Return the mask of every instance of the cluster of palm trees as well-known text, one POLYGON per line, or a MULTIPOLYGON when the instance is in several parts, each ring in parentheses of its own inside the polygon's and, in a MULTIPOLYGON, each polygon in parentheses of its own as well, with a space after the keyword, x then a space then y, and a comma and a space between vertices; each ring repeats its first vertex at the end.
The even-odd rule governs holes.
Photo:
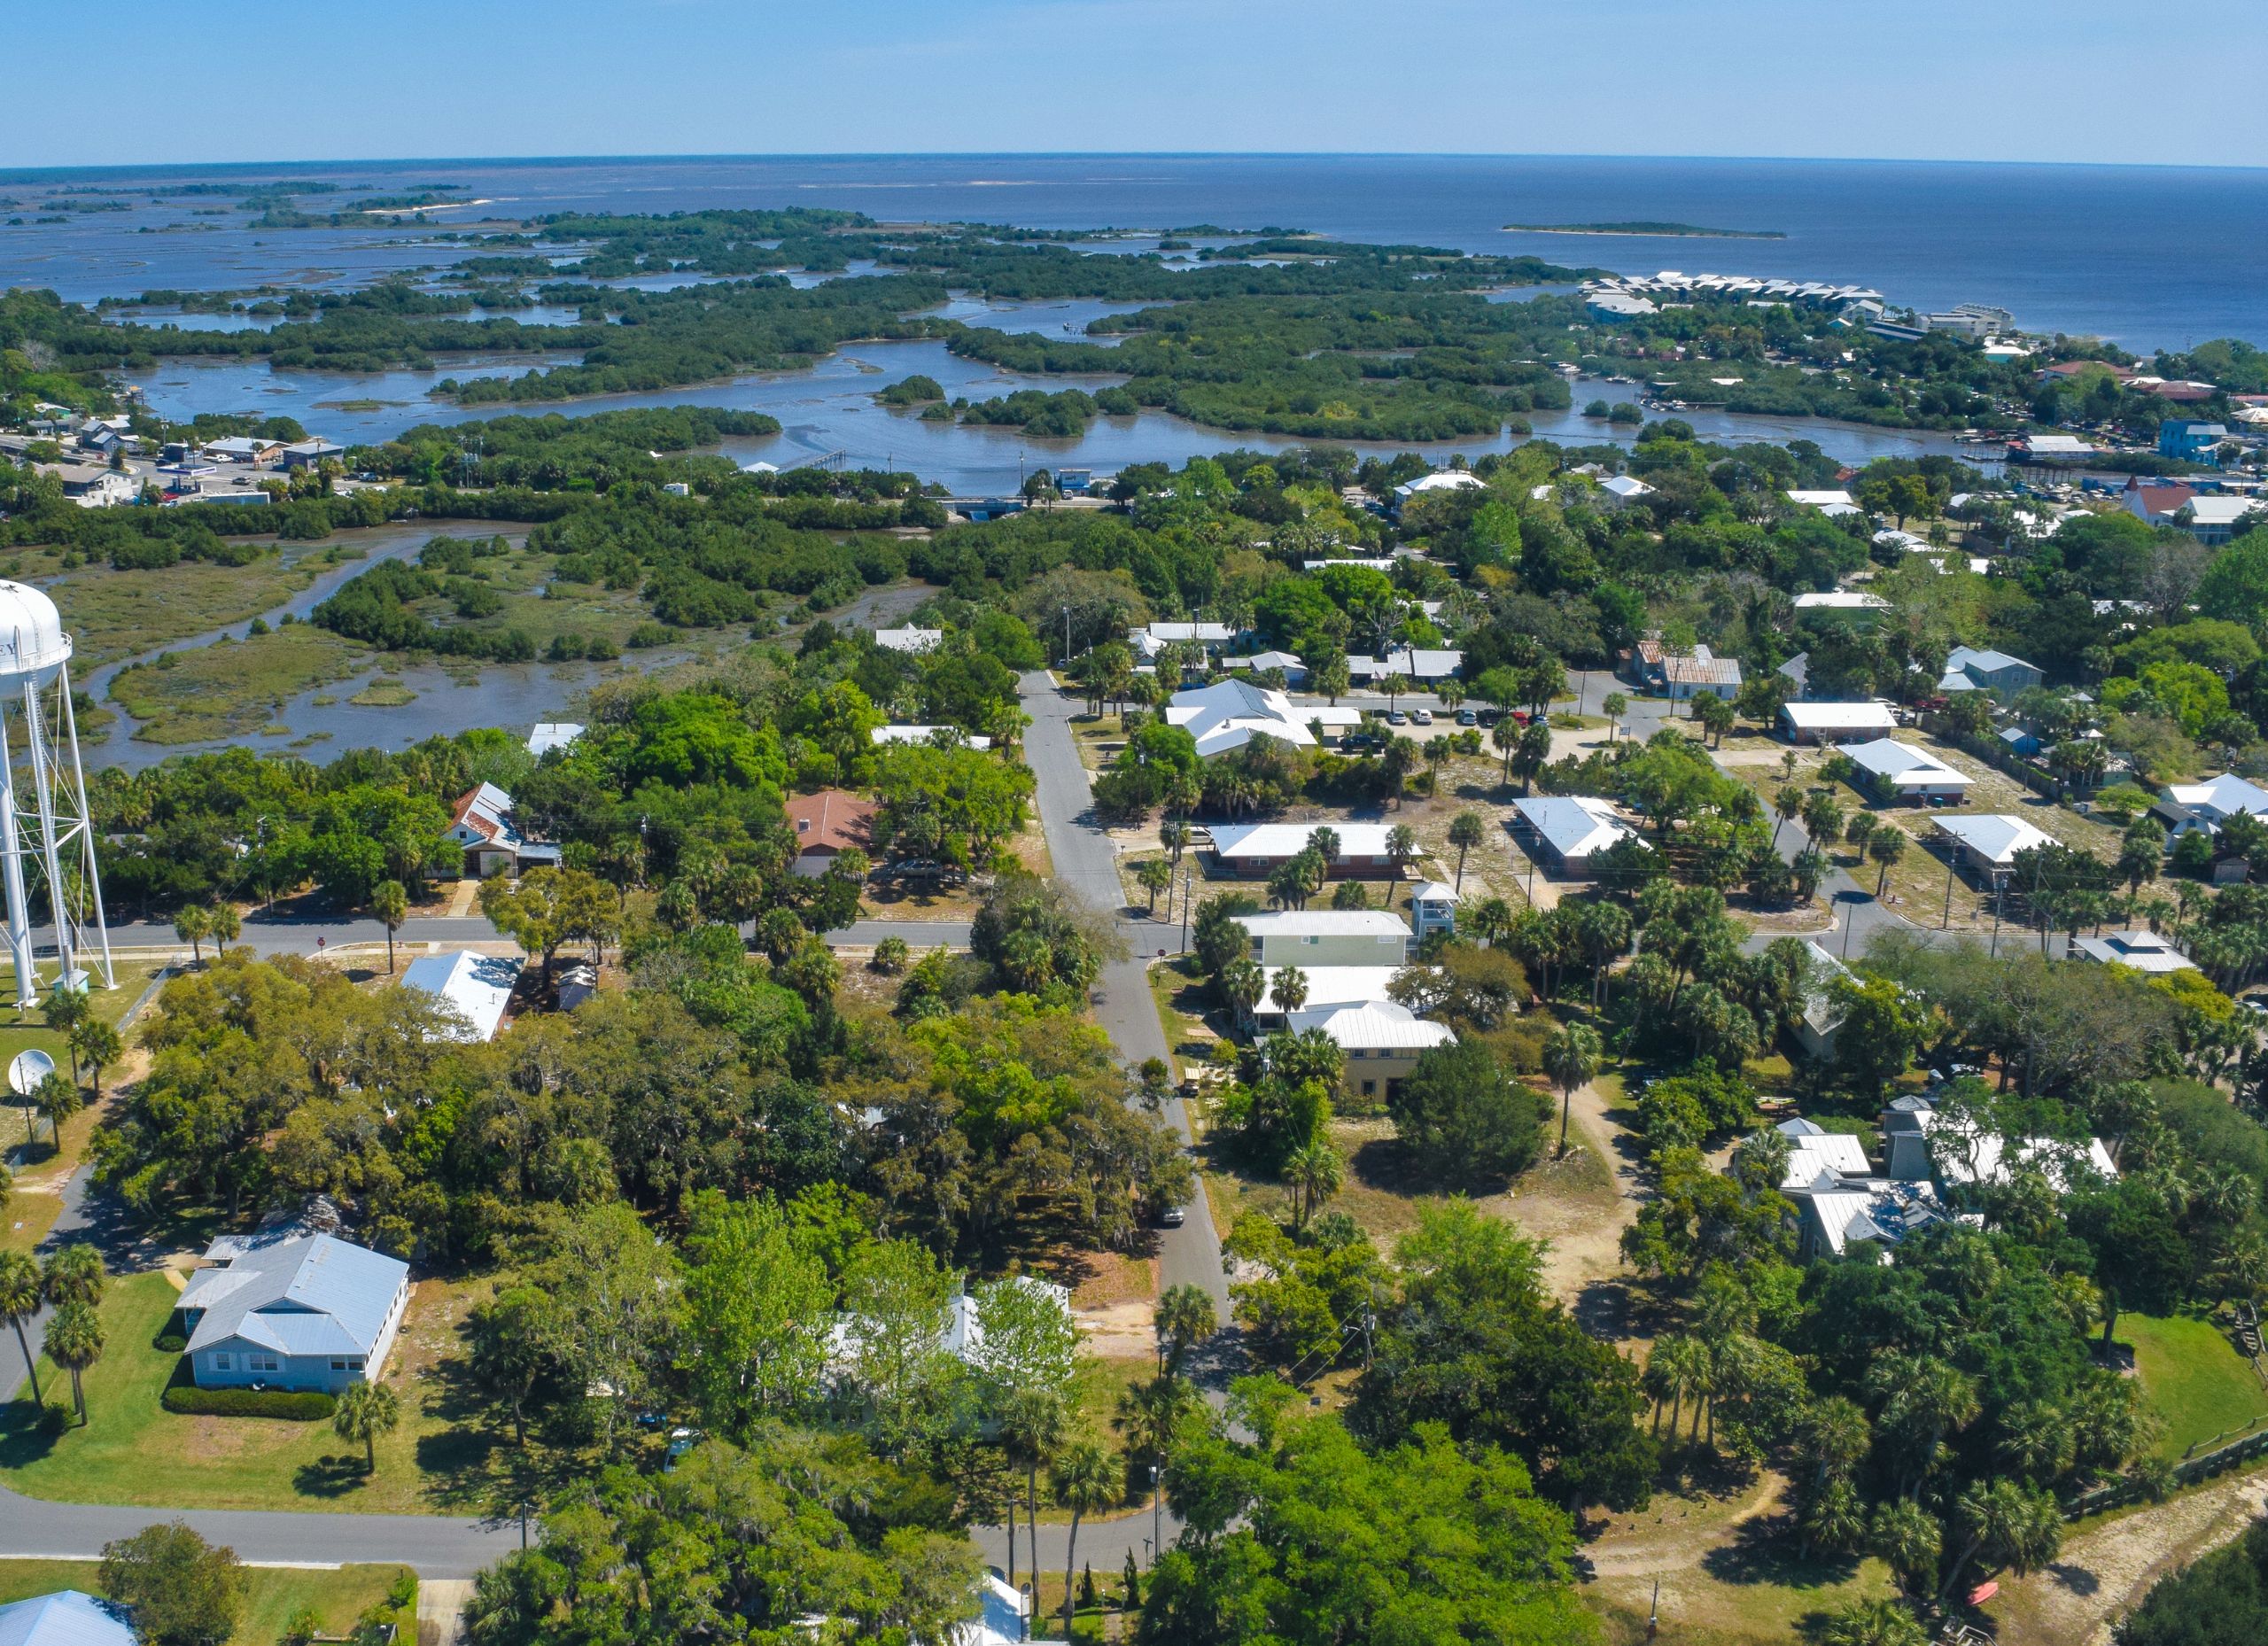
POLYGON ((0 1318, 13 1327, 25 1361, 35 1406, 43 1405, 36 1361, 30 1349, 26 1328, 44 1306, 54 1309, 44 1333, 44 1349, 50 1360, 70 1373, 76 1418, 82 1426, 87 1420, 82 1374, 99 1361, 105 1347, 105 1330, 97 1308, 106 1286, 107 1274, 98 1252, 89 1245, 74 1244, 58 1248, 41 1262, 23 1252, 0 1253, 0 1318))
POLYGON ((200 968, 203 965, 201 943, 209 938, 219 950, 234 942, 241 933, 241 918, 234 906, 222 901, 208 905, 187 905, 175 913, 173 925, 177 939, 192 946, 192 959, 200 968))
MULTIPOLYGON (((1337 830, 1325 824, 1311 831, 1303 850, 1282 864, 1270 875, 1267 887, 1270 902, 1278 907, 1302 911, 1328 881, 1343 842, 1337 830)), ((1386 845, 1397 883, 1425 854, 1413 827, 1398 824, 1387 831, 1386 845)))

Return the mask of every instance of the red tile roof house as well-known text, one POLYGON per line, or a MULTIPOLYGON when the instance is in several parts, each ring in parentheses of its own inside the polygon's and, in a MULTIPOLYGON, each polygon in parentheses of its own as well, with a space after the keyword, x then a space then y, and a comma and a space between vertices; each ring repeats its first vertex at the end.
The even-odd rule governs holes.
POLYGON ((2178 484, 2147 484, 2131 476, 2120 496, 2127 510, 2151 525, 2171 524, 2181 508, 2192 502, 2198 494, 2193 487, 2178 484))
POLYGON ((509 794, 485 781, 459 798, 453 808, 447 836, 465 850, 465 873, 482 880, 498 873, 516 875, 537 866, 558 866, 562 854, 558 845, 530 841, 521 835, 512 822, 513 801, 509 794))
POLYGON ((816 879, 825 874, 844 849, 870 850, 871 821, 879 808, 874 802, 839 789, 824 789, 811 795, 790 797, 784 807, 788 827, 796 835, 797 850, 793 871, 801 878, 816 879))

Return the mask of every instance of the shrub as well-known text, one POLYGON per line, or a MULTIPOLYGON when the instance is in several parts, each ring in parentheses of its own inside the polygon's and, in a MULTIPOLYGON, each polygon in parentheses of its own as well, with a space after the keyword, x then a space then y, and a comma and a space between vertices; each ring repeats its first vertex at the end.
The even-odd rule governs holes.
POLYGON ((167 1387, 161 1399, 166 1410, 184 1415, 262 1417, 298 1422, 314 1422, 330 1419, 337 1405, 333 1395, 318 1391, 260 1391, 237 1388, 203 1389, 190 1385, 167 1387))
POLYGON ((187 1347, 187 1337, 176 1329, 169 1328, 159 1333, 153 1341, 153 1347, 159 1352, 177 1354, 184 1352, 187 1347))

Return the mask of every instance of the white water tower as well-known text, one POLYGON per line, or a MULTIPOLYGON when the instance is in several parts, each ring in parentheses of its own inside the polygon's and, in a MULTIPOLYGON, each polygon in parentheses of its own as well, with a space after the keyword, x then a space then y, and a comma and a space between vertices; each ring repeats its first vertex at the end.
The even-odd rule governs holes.
POLYGON ((37 588, 0 578, 0 890, 4 890, 7 936, 19 1008, 37 1003, 41 993, 33 950, 30 888, 41 889, 55 936, 58 982, 86 987, 86 965, 97 964, 103 987, 115 987, 96 860, 96 842, 77 744, 68 665, 74 646, 53 601, 37 588))

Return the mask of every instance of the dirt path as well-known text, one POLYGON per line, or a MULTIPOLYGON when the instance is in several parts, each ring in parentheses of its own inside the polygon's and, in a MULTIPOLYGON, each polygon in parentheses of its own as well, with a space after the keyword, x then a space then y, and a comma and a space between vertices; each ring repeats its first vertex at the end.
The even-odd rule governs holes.
POLYGON ((1626 1131, 1609 1116, 1610 1105, 1621 1100, 1588 1083, 1573 1093, 1571 1108, 1570 1142, 1579 1141, 1611 1176, 1612 1193, 1549 1199, 1515 1193, 1505 1208, 1525 1231, 1551 1242, 1543 1262, 1544 1284, 1596 1333, 1618 1340, 1625 1335, 1624 1274, 1619 1247, 1622 1231, 1632 1224, 1643 1196, 1637 1173, 1637 1159, 1626 1131))
POLYGON ((2007 1646, 2109 1646, 2113 1620, 2136 1606, 2157 1579, 2234 1539, 2261 1512, 2268 1489, 2268 1468, 2231 1477, 2093 1528, 2067 1542, 2058 1560, 2031 1577, 2002 1580, 2002 1597, 1991 1607, 2007 1646))

